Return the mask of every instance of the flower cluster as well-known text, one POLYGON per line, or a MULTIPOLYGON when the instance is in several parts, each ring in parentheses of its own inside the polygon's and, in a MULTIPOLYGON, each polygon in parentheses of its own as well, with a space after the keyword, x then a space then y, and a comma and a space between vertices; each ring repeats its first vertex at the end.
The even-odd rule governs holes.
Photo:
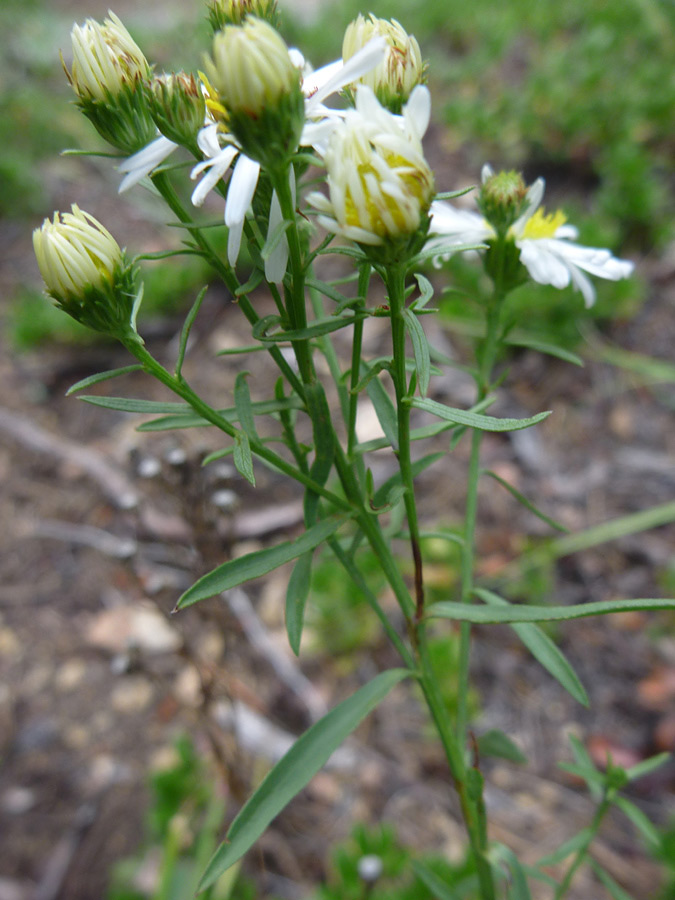
MULTIPOLYGON (((270 283, 284 280, 289 250, 285 233, 277 234, 283 219, 276 188, 285 177, 295 204, 298 167, 292 163, 299 149, 310 148, 324 161, 328 196, 315 190, 308 198, 322 227, 360 245, 380 262, 412 255, 423 247, 438 260, 467 247, 485 246, 488 271, 494 244, 508 245, 521 279, 526 271, 535 281, 561 288, 573 284, 590 306, 595 296, 588 274, 615 280, 630 275, 632 263, 614 258, 608 250, 579 246, 576 231, 559 212, 546 216, 540 206, 544 187, 541 178, 528 188, 518 173, 495 173, 485 166, 477 213, 434 200, 434 177, 421 146, 430 119, 430 99, 419 44, 397 21, 358 16, 344 34, 342 58, 314 72, 298 50, 289 49, 271 23, 277 21, 276 0, 210 0, 209 15, 214 32, 211 54, 204 61, 205 74, 177 73, 155 75, 140 48, 114 12, 100 24, 91 19, 72 28, 72 65, 67 74, 81 108, 107 142, 128 156, 119 165, 122 192, 154 172, 180 146, 197 158, 190 175, 196 181, 191 200, 198 207, 217 185, 225 198, 223 219, 228 229, 227 259, 232 267, 237 262, 247 215, 254 203, 257 216, 266 215, 269 249, 265 256, 265 276, 270 283), (326 98, 342 91, 348 108, 327 107, 326 98), (265 189, 258 192, 262 172, 265 189)), ((91 288, 101 297, 110 295, 111 286, 121 284, 125 298, 110 321, 129 314, 130 270, 110 234, 92 217, 75 208, 36 230, 35 251, 49 292, 61 306, 82 319, 83 312, 74 300, 91 288)), ((97 314, 95 328, 108 320, 97 314)))

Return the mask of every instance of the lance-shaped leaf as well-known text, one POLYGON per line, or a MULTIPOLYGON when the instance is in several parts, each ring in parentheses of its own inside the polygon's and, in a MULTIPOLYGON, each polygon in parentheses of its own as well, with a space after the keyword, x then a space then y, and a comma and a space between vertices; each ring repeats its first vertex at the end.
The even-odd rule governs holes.
POLYGON ((577 355, 565 349, 550 343, 526 336, 520 336, 514 335, 506 338, 505 343, 509 345, 526 349, 531 349, 544 354, 553 356, 560 359, 581 367, 585 366, 583 360, 577 355))
POLYGON ((66 393, 67 396, 84 389, 107 380, 140 370, 143 368, 141 364, 133 364, 128 366, 106 371, 89 376, 77 382, 70 387, 66 393))
POLYGON ((409 308, 404 311, 404 319, 406 327, 410 335, 413 347, 418 382, 421 395, 425 396, 428 390, 430 375, 430 360, 429 347, 427 339, 423 329, 417 317, 409 308))
POLYGON ((313 549, 335 532, 345 519, 331 517, 325 519, 306 531, 297 539, 289 541, 230 560, 203 576, 181 596, 175 609, 179 610, 267 573, 313 549))
POLYGON ((474 412, 452 408, 427 398, 421 398, 415 397, 410 400, 411 406, 421 409, 447 421, 485 431, 500 432, 506 432, 520 430, 537 424, 549 416, 552 412, 546 411, 529 418, 522 419, 508 418, 500 418, 478 414, 474 412))
POLYGON ((255 486, 255 479, 253 467, 253 462, 249 439, 245 432, 236 432, 233 454, 233 461, 236 469, 248 480, 251 485, 255 486))
POLYGON ((442 601, 434 604, 430 607, 428 615, 432 618, 439 617, 471 622, 475 624, 510 624, 516 622, 527 622, 562 621, 621 612, 655 610, 675 610, 675 599, 654 598, 648 599, 605 601, 559 607, 529 606, 490 607, 470 605, 447 601, 442 601))
POLYGON ((383 699, 395 685, 411 673, 406 669, 392 669, 380 674, 350 697, 341 703, 306 731, 272 769, 236 817, 227 834, 226 840, 218 849, 211 860, 200 882, 199 890, 203 891, 215 882, 219 876, 244 855, 281 811, 309 782, 346 738, 383 699))
MULTIPOLYGON (((588 696, 581 682, 573 668, 562 652, 551 639, 536 624, 512 623, 511 627, 535 658, 578 702, 587 707, 589 706, 588 696)), ((503 609, 511 606, 508 602, 496 594, 485 589, 478 588, 473 592, 486 603, 503 609)))
POLYGON ((311 585, 311 570, 314 552, 310 550, 300 556, 295 563, 287 588, 285 610, 285 623, 290 646, 295 655, 299 655, 304 622, 305 609, 311 585))
POLYGON ((188 404, 175 401, 159 401, 119 397, 112 397, 85 395, 78 399, 96 406, 130 413, 173 414, 184 412, 188 413, 191 411, 188 404))
POLYGON ((566 533, 569 531, 565 526, 548 516, 540 510, 519 491, 507 481, 496 473, 490 470, 482 470, 482 474, 488 475, 505 488, 519 502, 532 513, 554 529, 566 533))

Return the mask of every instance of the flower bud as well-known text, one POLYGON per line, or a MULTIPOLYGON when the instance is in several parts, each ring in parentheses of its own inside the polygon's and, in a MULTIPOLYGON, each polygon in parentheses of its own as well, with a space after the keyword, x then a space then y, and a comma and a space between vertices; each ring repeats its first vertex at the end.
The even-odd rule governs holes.
POLYGON ((523 212, 527 201, 528 189, 520 173, 513 171, 494 173, 487 166, 484 171, 483 183, 477 203, 485 219, 495 230, 497 234, 505 234, 513 223, 518 219, 523 212))
POLYGON ((197 134, 204 124, 205 114, 205 99, 199 84, 193 75, 183 72, 153 76, 147 87, 147 101, 150 114, 162 135, 179 145, 196 146, 197 134))
POLYGON ((229 25, 215 35, 213 45, 213 58, 205 61, 208 79, 227 114, 228 128, 240 143, 245 154, 260 163, 275 167, 285 162, 296 149, 304 122, 304 99, 301 87, 301 73, 294 64, 284 41, 271 25, 260 19, 249 17, 241 26, 229 25))
POLYGON ((98 331, 121 337, 136 334, 132 319, 135 294, 133 272, 117 242, 99 221, 73 204, 71 213, 55 212, 53 220, 45 219, 41 228, 33 230, 33 242, 36 258, 48 293, 58 306, 79 322, 98 331))
MULTIPOLYGON (((318 193, 308 199, 323 213, 329 213, 330 217, 320 215, 318 221, 325 227, 365 246, 385 246, 385 257, 390 249, 394 255, 417 252, 428 230, 429 220, 428 212, 435 191, 433 174, 423 155, 419 131, 413 124, 413 110, 405 109, 403 120, 382 108, 369 88, 359 85, 356 97, 356 108, 348 111, 343 122, 335 127, 325 157, 330 195, 330 201, 318 193)), ((428 93, 425 87, 419 87, 409 105, 422 108, 421 119, 425 119, 428 93)))
POLYGON ((383 36, 387 43, 387 51, 381 63, 359 79, 358 83, 367 85, 372 89, 380 103, 394 113, 400 113, 415 86, 425 82, 425 66, 422 60, 420 48, 416 39, 408 34, 396 20, 387 21, 370 14, 367 20, 362 14, 348 26, 343 41, 342 55, 345 62, 351 58, 374 37, 383 36))
POLYGON ((276 27, 279 19, 276 0, 211 0, 208 7, 208 19, 214 33, 222 29, 227 25, 241 25, 249 15, 268 21, 276 27))
POLYGON ((145 57, 117 16, 112 11, 102 24, 88 18, 83 26, 75 25, 71 32, 73 60, 70 72, 66 69, 66 75, 78 98, 78 105, 104 139, 125 153, 133 153, 148 143, 157 132, 146 108, 142 88, 142 82, 150 76, 151 69, 145 57))

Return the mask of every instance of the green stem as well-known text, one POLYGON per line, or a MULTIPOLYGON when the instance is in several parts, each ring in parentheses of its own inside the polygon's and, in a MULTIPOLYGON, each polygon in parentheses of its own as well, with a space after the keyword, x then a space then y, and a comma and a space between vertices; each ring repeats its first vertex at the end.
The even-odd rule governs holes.
MULTIPOLYGON (((473 598, 475 555, 475 535, 477 515, 478 485, 480 474, 480 454, 483 432, 475 428, 472 433, 471 451, 467 476, 467 489, 461 562, 461 579, 460 602, 470 604, 473 598)), ((478 388, 477 402, 484 400, 490 390, 492 373, 498 349, 498 335, 502 296, 500 288, 495 284, 495 292, 487 308, 486 335, 480 355, 477 380, 478 388)), ((460 635, 458 684, 457 737, 461 746, 465 747, 467 730, 471 631, 471 623, 460 622, 460 635)))
MULTIPOLYGON (((357 318, 354 325, 352 349, 349 402, 347 429, 348 439, 347 456, 351 461, 354 457, 354 449, 356 442, 356 425, 358 401, 358 396, 355 389, 360 377, 360 368, 364 322, 363 318, 357 318)), ((370 265, 366 263, 362 265, 359 271, 357 311, 365 306, 371 271, 370 265)))
POLYGON ((405 266, 394 266, 387 273, 387 284, 391 320, 393 355, 393 365, 392 374, 395 390, 398 431, 398 458, 402 481, 405 490, 404 501, 410 533, 410 541, 414 564, 416 615, 416 621, 420 622, 424 613, 424 592, 419 527, 413 481, 410 445, 410 420, 411 408, 408 402, 408 387, 406 369, 406 331, 404 315, 405 307, 405 266))
POLYGON ((591 845, 597 834, 604 818, 611 806, 613 801, 613 791, 608 791, 603 798, 596 811, 588 830, 587 838, 579 848, 565 876, 555 892, 554 900, 562 900, 570 887, 574 876, 583 863, 584 863, 591 845))
MULTIPOLYGON (((151 178, 156 188, 179 221, 186 225, 187 230, 205 257, 221 278, 234 298, 236 297, 240 284, 233 269, 221 259, 209 241, 184 207, 173 187, 166 172, 159 171, 152 174, 151 178)), ((268 347, 268 351, 287 381, 299 396, 303 397, 302 384, 293 370, 285 359, 277 346, 268 347)), ((250 324, 255 325, 259 318, 246 295, 238 295, 237 302, 250 324)))
MULTIPOLYGON (((287 310, 292 329, 304 329, 307 325, 307 318, 305 302, 305 268, 292 193, 288 176, 294 172, 290 163, 279 172, 270 174, 278 197, 283 219, 292 223, 286 232, 289 250, 289 265, 291 273, 291 285, 288 294, 287 310)), ((309 340, 305 339, 292 342, 301 377, 304 384, 310 384, 316 381, 309 340)))

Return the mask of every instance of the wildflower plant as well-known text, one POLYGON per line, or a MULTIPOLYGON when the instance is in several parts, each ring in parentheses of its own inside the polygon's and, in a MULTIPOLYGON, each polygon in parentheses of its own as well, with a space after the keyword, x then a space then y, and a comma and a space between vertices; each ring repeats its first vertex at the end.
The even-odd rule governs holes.
MULTIPOLYGON (((556 900, 564 896, 619 788, 662 760, 627 773, 613 765, 601 776, 575 744, 576 769, 599 797, 598 815, 560 860, 577 853, 558 881, 545 871, 550 859, 526 869, 508 849, 491 840, 484 799, 482 757, 490 742, 475 742, 468 729, 469 663, 473 624, 508 623, 545 669, 582 704, 588 699, 572 666, 537 624, 625 610, 675 608, 672 599, 631 599, 559 607, 511 603, 480 584, 476 579, 475 538, 482 434, 537 427, 549 410, 516 420, 489 413, 498 386, 494 366, 507 337, 501 314, 507 294, 525 280, 580 290, 587 305, 595 298, 589 275, 612 280, 629 277, 633 266, 604 249, 582 247, 562 214, 542 212, 543 180, 528 187, 518 173, 484 170, 475 212, 451 204, 461 192, 439 195, 422 143, 430 118, 431 100, 418 44, 398 23, 360 17, 346 30, 342 59, 314 72, 299 51, 288 48, 276 28, 276 4, 210 0, 213 46, 196 73, 155 74, 117 16, 73 28, 73 63, 68 75, 83 113, 124 157, 118 164, 124 191, 148 177, 186 234, 187 248, 209 262, 250 324, 254 341, 277 365, 280 379, 266 401, 252 402, 245 372, 236 377, 231 409, 217 410, 192 389, 182 372, 191 327, 199 313, 202 291, 186 318, 173 371, 166 368, 149 352, 135 326, 142 293, 137 270, 104 226, 76 207, 45 222, 34 234, 36 257, 50 297, 74 319, 119 339, 142 367, 186 404, 178 410, 170 403, 153 428, 211 426, 222 432, 223 448, 209 459, 230 455, 240 475, 254 485, 258 462, 295 481, 304 493, 304 527, 301 535, 223 563, 202 577, 177 600, 178 611, 292 562, 284 613, 292 651, 300 653, 306 604, 311 603, 311 573, 320 552, 331 554, 376 616, 400 658, 400 666, 378 674, 303 734, 243 806, 202 876, 201 889, 207 889, 248 851, 272 820, 309 781, 336 748, 400 681, 417 681, 448 761, 448 790, 456 792, 466 828, 476 898, 530 897, 529 879, 540 879, 552 886, 556 900), (475 401, 469 409, 453 408, 430 397, 432 376, 438 374, 423 326, 435 288, 425 274, 429 265, 457 253, 471 253, 483 263, 493 290, 480 300, 484 324, 469 371, 475 383, 475 401), (423 538, 414 479, 432 465, 441 470, 441 454, 413 455, 413 444, 443 433, 451 437, 451 451, 466 432, 471 442, 461 546, 461 576, 458 596, 431 603, 425 591, 423 538), (192 156, 193 205, 199 207, 211 190, 223 196, 227 257, 214 250, 211 224, 203 227, 175 188, 186 170, 163 163, 178 147, 192 156), (448 709, 428 640, 437 618, 459 623, 456 704, 448 709), (366 544, 399 607, 395 615, 386 612, 359 563, 359 547, 366 544), (385 358, 371 361, 363 353, 364 326, 372 316, 390 320, 390 346, 385 358), (384 437, 364 444, 356 433, 357 402, 366 393, 375 411, 384 437), (333 255, 354 267, 355 294, 343 288, 350 280, 324 281, 318 273, 324 257, 333 255), (377 484, 368 454, 389 447, 397 473, 377 484), (252 295, 266 286, 278 312, 261 318, 252 295), (237 264, 241 243, 247 244, 253 272, 243 282, 237 264), (351 338, 349 359, 339 357, 332 337, 341 330, 351 338), (256 420, 265 415, 272 423, 276 441, 261 438, 256 420), (372 305, 372 281, 383 284, 386 302, 372 305), (343 106, 327 106, 324 100, 342 91, 343 106), (296 420, 311 429, 311 440, 295 432, 296 420), (417 425, 419 411, 432 418, 432 425, 417 425)), ((142 411, 144 403, 124 398, 85 398, 108 407, 142 411)), ((88 378, 72 390, 123 374, 127 368, 88 378)), ((509 485, 505 486, 529 509, 561 528, 509 485)))

